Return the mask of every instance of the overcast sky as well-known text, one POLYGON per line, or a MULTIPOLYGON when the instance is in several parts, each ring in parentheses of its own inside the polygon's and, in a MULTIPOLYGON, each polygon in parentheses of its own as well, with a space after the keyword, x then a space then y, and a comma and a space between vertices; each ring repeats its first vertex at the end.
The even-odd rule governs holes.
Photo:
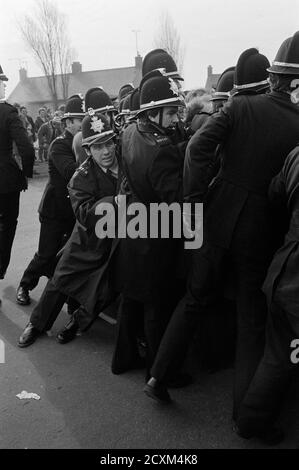
MULTIPOLYGON (((138 37, 138 48, 143 57, 152 47, 159 19, 163 11, 169 11, 186 49, 183 72, 185 79, 185 89, 205 85, 207 73, 207 66, 211 64, 215 73, 220 73, 226 68, 235 64, 241 52, 250 47, 257 47, 272 62, 282 41, 299 29, 299 0, 130 0, 59 0, 57 3, 61 11, 67 15, 69 36, 71 44, 76 50, 76 59, 82 63, 84 71, 133 65, 136 52, 134 29, 140 30, 138 37)), ((9 78, 7 97, 19 80, 19 60, 27 61, 28 76, 37 76, 42 74, 31 55, 22 42, 18 29, 17 21, 24 13, 33 14, 35 0, 0 0, 1 9, 0 22, 0 63, 9 78)))

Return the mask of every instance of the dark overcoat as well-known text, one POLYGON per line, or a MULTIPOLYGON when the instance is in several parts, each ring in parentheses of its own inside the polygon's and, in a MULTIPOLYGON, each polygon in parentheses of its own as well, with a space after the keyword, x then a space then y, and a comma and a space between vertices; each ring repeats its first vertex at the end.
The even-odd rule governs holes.
POLYGON ((0 102, 0 193, 16 192, 27 188, 26 176, 32 177, 34 161, 34 149, 28 138, 26 130, 25 130, 16 108, 5 102, 0 102), (22 162, 22 170, 18 165, 13 155, 13 142, 15 142, 22 162))
POLYGON ((299 140, 299 107, 292 103, 288 94, 273 92, 265 95, 240 95, 233 98, 217 113, 211 116, 204 126, 191 138, 186 153, 184 177, 184 193, 188 201, 204 202, 204 235, 210 243, 225 248, 229 248, 233 238, 238 241, 238 248, 244 254, 259 259, 269 259, 278 243, 277 227, 269 203, 267 195, 269 185, 273 177, 280 171, 287 156, 299 140), (217 157, 221 159, 221 169, 211 184, 214 174, 217 157), (216 155, 216 147, 221 144, 220 151, 216 155))
POLYGON ((107 174, 94 162, 92 158, 88 158, 78 169, 71 180, 68 187, 72 205, 76 218, 76 222, 73 232, 64 249, 53 276, 53 281, 58 290, 78 301, 86 309, 86 314, 78 319, 82 331, 89 327, 94 319, 110 300, 110 292, 108 284, 107 273, 108 262, 112 245, 113 239, 109 238, 99 239, 95 232, 96 224, 100 217, 94 213, 96 206, 101 202, 111 203, 115 209, 114 196, 117 190, 117 179, 107 174))
POLYGON ((49 219, 53 219, 56 221, 62 221, 65 225, 67 222, 74 225, 75 219, 68 191, 67 186, 77 167, 75 156, 72 149, 73 135, 67 130, 60 136, 55 139, 50 146, 48 155, 49 179, 45 189, 38 209, 41 216, 49 219))
MULTIPOLYGON (((180 144, 173 144, 170 138, 163 132, 161 128, 145 121, 140 120, 128 126, 123 133, 122 142, 122 153, 123 169, 131 192, 127 197, 128 207, 132 203, 141 202, 148 210, 151 203, 164 203, 182 202, 182 181, 184 156, 180 149, 180 144)), ((173 288, 172 279, 176 273, 177 259, 182 246, 182 240, 163 239, 159 236, 155 239, 151 239, 148 232, 146 238, 139 238, 133 239, 128 237, 119 241, 114 272, 116 289, 128 297, 144 303, 154 302, 161 298, 161 293, 169 288, 173 288)), ((147 219, 147 228, 151 227, 148 219, 147 219)), ((126 220, 129 224, 130 217, 126 220)))
POLYGON ((279 303, 280 307, 286 312, 299 317, 299 210, 299 147, 297 146, 289 155, 286 160, 282 170, 272 181, 269 191, 270 200, 275 207, 277 224, 280 224, 285 214, 287 214, 290 221, 288 231, 283 245, 275 254, 269 269, 263 288, 270 305, 275 295, 275 303, 279 303))

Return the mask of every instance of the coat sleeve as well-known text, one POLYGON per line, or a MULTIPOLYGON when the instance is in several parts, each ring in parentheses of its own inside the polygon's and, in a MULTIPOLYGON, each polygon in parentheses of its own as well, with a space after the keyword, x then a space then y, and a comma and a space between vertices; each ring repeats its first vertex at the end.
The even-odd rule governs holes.
POLYGON ((202 202, 203 198, 207 191, 210 182, 216 174, 217 150, 218 145, 225 142, 233 122, 233 101, 226 104, 220 112, 213 115, 206 121, 205 125, 194 134, 189 143, 186 150, 184 173, 184 196, 187 202, 202 202))
POLYGON ((67 144, 64 139, 59 139, 59 138, 53 142, 51 149, 51 158, 53 163, 60 174, 64 179, 68 183, 74 174, 77 168, 77 164, 75 160, 71 148, 67 144))
POLYGON ((96 229, 95 228, 96 223, 100 217, 95 212, 98 204, 102 202, 110 204, 114 207, 114 199, 113 195, 105 197, 99 200, 95 193, 95 186, 93 178, 89 175, 84 175, 79 171, 75 173, 69 184, 68 188, 70 199, 76 218, 82 226, 90 230, 96 229))
POLYGON ((8 125, 9 131, 11 138, 15 143, 22 161, 22 167, 24 175, 28 177, 28 178, 32 178, 33 174, 33 169, 35 154, 33 146, 30 142, 28 137, 27 132, 22 123, 20 119, 16 110, 12 109, 9 114, 8 121, 8 125))

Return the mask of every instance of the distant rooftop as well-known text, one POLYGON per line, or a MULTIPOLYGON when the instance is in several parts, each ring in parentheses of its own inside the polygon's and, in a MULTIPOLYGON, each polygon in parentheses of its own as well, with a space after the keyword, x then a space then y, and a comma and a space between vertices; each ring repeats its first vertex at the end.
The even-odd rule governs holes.
MULTIPOLYGON (((135 58, 135 66, 129 67, 124 67, 100 70, 86 71, 82 71, 82 66, 80 62, 74 62, 72 65, 72 71, 69 75, 69 80, 68 97, 76 93, 81 93, 85 94, 88 89, 92 87, 101 86, 112 99, 116 97, 121 86, 127 83, 132 83, 135 87, 138 86, 141 79, 142 61, 141 55, 135 58)), ((49 90, 46 76, 32 77, 28 77, 26 68, 20 68, 20 81, 8 98, 9 103, 17 102, 30 104, 45 102, 51 102, 52 98, 49 90)), ((57 82, 58 100, 63 100, 62 83, 60 79, 61 75, 57 75, 57 82)))
POLYGON ((217 83, 221 75, 222 74, 215 74, 213 73, 213 69, 211 65, 209 65, 207 69, 208 72, 207 79, 205 86, 206 89, 210 91, 213 89, 215 90, 217 85, 217 83))

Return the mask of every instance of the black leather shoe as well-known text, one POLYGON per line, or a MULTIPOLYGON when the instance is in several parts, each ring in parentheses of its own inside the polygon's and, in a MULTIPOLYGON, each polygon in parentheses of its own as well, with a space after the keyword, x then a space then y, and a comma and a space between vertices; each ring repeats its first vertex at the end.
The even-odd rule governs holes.
POLYGON ((27 306, 28 305, 32 302, 31 301, 29 294, 29 290, 26 287, 20 286, 19 285, 17 292, 16 299, 18 304, 27 306))
POLYGON ((22 348, 29 346, 34 343, 37 338, 41 335, 41 333, 37 328, 36 329, 32 323, 28 323, 22 334, 19 339, 18 344, 19 347, 22 348))
POLYGON ((174 389, 178 388, 182 388, 187 386, 193 383, 193 379, 192 376, 186 373, 179 373, 174 376, 166 380, 166 386, 169 388, 174 388, 174 389))
POLYGON ((144 393, 149 397, 155 400, 160 403, 167 404, 172 402, 171 398, 169 394, 165 385, 153 378, 151 378, 148 382, 144 388, 144 393))
POLYGON ((79 329, 79 326, 73 315, 71 319, 65 326, 57 335, 56 337, 57 341, 61 344, 65 344, 71 341, 75 338, 77 333, 79 329))
POLYGON ((241 430, 237 424, 233 424, 233 431, 240 437, 244 439, 248 439, 255 438, 259 439, 263 444, 270 446, 274 446, 280 444, 284 440, 285 436, 284 432, 280 427, 276 426, 270 426, 262 431, 252 432, 248 432, 241 430))

